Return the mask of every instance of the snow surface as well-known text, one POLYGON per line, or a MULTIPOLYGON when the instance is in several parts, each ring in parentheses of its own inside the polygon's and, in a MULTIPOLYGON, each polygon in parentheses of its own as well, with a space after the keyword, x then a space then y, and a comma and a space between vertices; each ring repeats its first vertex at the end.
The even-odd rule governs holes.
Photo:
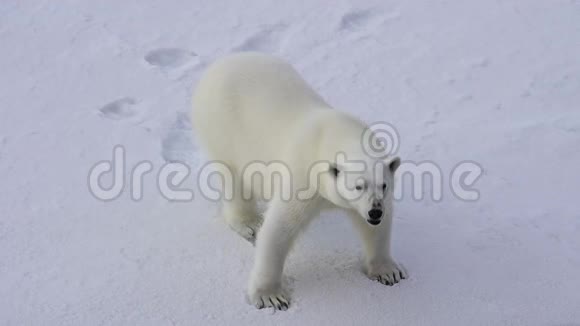
POLYGON ((502 325, 580 325, 580 172, 580 2, 576 0, 404 1, 194 1, 73 1, 34 1, 2 0, 0 7, 0 325, 126 325, 259 324, 502 325), (167 202, 155 189, 155 174, 166 160, 184 160, 198 167, 204 156, 198 154, 188 118, 190 93, 205 65, 229 52, 245 50, 275 53, 289 60, 330 103, 367 121, 386 120, 396 125, 401 136, 401 155, 406 161, 435 161, 447 175, 459 161, 474 160, 486 170, 476 185, 482 197, 476 202, 462 202, 453 196, 446 185, 443 201, 404 199, 396 204, 394 254, 408 269, 412 278, 390 288, 371 281, 361 273, 361 247, 349 221, 340 214, 330 213, 315 221, 299 241, 287 264, 286 277, 293 299, 290 311, 256 310, 245 302, 244 291, 252 262, 253 247, 227 228, 219 215, 219 205, 198 196, 190 203, 167 202), (93 198, 87 189, 87 172, 96 162, 109 159, 117 143, 127 150, 127 167, 148 159, 156 169, 145 177, 145 193, 142 201, 132 201, 127 190, 117 199, 106 203, 93 198))

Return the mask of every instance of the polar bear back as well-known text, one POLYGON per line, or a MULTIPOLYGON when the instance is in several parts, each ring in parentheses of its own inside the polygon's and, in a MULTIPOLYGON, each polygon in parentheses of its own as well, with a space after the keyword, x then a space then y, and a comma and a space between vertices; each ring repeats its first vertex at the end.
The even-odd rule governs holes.
POLYGON ((283 159, 283 146, 304 127, 304 122, 314 111, 328 110, 329 106, 325 102, 302 78, 291 66, 279 58, 257 53, 243 53, 232 55, 217 61, 209 67, 200 80, 193 97, 193 106, 192 123, 202 146, 207 150, 211 158, 241 164, 254 160, 270 161, 283 159))

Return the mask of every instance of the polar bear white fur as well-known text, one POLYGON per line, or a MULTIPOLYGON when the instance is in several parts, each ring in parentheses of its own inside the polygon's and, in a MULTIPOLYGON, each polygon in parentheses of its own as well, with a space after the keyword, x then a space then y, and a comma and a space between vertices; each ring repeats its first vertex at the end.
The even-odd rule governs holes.
POLYGON ((199 143, 222 170, 232 176, 230 184, 224 182, 224 187, 231 187, 231 198, 223 200, 223 214, 228 224, 243 237, 253 242, 255 237, 256 254, 248 289, 248 300, 258 308, 271 307, 284 311, 289 305, 289 298, 281 283, 285 260, 293 242, 300 230, 323 209, 339 207, 346 211, 360 232, 366 254, 365 265, 368 277, 387 285, 392 285, 407 277, 406 270, 392 259, 390 249, 394 179, 393 175, 400 162, 399 157, 384 159, 374 158, 363 150, 360 139, 368 127, 360 121, 340 111, 332 109, 300 76, 291 66, 279 58, 257 53, 242 53, 228 56, 212 64, 202 77, 194 93, 192 121, 199 143), (265 181, 258 185, 246 174, 248 170, 269 175, 280 173, 283 186, 265 181), (268 191, 270 195, 263 221, 256 209, 256 200, 263 198, 268 191), (291 184, 291 191, 283 196, 283 187, 291 184), (375 173, 375 167, 384 167, 383 173, 375 173))

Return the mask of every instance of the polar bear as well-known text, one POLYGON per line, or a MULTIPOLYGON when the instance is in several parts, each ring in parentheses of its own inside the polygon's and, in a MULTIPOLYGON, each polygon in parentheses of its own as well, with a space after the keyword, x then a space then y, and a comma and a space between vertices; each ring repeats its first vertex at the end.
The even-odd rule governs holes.
POLYGON ((258 308, 271 307, 285 311, 289 306, 290 298, 282 287, 282 277, 285 261, 294 240, 307 223, 323 209, 340 208, 346 211, 361 234, 365 255, 365 270, 369 278, 390 286, 408 277, 406 270, 392 259, 390 247, 394 174, 401 161, 398 157, 377 157, 366 152, 361 144, 361 136, 370 129, 363 122, 329 106, 301 77, 291 66, 280 58, 258 53, 238 53, 223 58, 208 67, 198 84, 193 96, 192 123, 200 145, 207 153, 210 159, 220 163, 223 172, 230 174, 231 183, 223 186, 231 188, 232 197, 223 201, 223 214, 230 227, 249 241, 255 241, 255 259, 249 282, 248 293, 249 302, 258 308), (263 167, 251 171, 264 173, 279 172, 285 185, 278 187, 273 183, 264 182, 260 186, 247 177, 248 166, 263 167), (264 198, 265 188, 271 190, 267 209, 262 220, 256 208, 256 200, 264 198), (289 198, 281 195, 288 184, 292 185, 289 198))

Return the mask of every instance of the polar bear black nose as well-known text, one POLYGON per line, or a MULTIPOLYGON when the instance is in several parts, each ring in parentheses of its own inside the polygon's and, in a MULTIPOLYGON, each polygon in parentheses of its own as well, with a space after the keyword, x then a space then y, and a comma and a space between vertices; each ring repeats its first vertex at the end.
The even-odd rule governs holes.
POLYGON ((378 209, 372 209, 368 212, 369 218, 375 220, 381 218, 383 213, 382 210, 378 209))

